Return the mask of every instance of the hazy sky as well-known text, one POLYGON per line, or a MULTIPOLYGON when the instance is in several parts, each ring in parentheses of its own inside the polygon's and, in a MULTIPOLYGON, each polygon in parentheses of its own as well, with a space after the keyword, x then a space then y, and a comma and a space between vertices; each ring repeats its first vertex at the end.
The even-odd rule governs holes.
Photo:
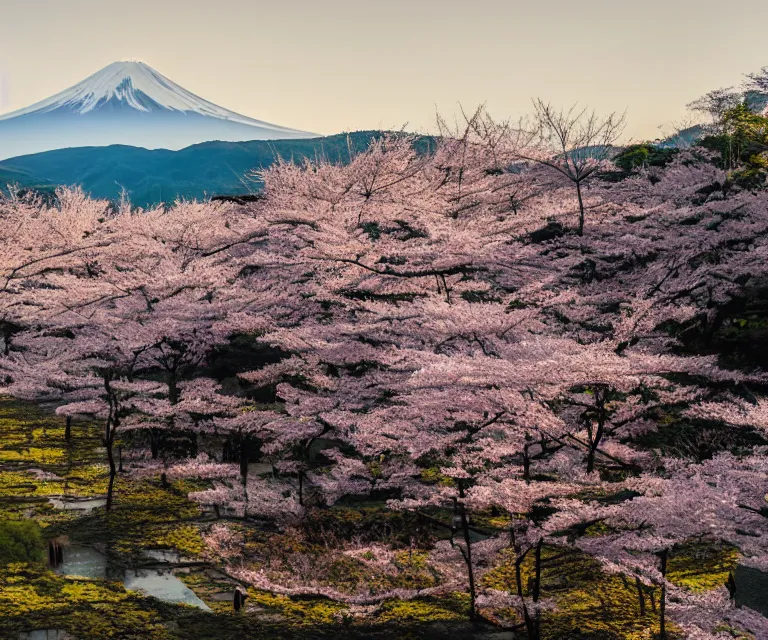
POLYGON ((685 116, 685 104, 713 88, 741 83, 744 74, 768 65, 768 0, 474 0, 466 3, 453 0, 129 0, 0 0, 0 112, 12 111, 54 94, 118 59, 140 59, 189 90, 224 107, 258 119, 323 134, 370 128, 406 128, 416 131, 433 131, 435 110, 452 117, 460 104, 469 110, 484 102, 495 117, 514 118, 530 110, 530 97, 538 96, 560 103, 580 102, 607 111, 628 109, 628 138, 656 138, 660 127, 685 116))

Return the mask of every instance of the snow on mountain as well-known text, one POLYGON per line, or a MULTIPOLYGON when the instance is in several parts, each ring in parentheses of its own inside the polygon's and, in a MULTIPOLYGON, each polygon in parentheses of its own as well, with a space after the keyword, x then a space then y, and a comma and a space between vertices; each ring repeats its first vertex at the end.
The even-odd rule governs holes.
POLYGON ((17 111, 0 116, 0 159, 64 147, 124 144, 154 148, 180 149, 189 145, 212 140, 235 141, 318 137, 314 134, 261 121, 223 108, 188 91, 170 80, 145 63, 133 61, 124 61, 111 64, 77 84, 51 97, 17 111))

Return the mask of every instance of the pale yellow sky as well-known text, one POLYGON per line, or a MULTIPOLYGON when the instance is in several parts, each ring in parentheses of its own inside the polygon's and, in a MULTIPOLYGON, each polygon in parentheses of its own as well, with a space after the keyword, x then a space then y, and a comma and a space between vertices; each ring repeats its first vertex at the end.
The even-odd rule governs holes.
POLYGON ((207 0, 0 0, 0 113, 30 105, 77 82, 111 62, 123 59, 140 59, 185 88, 228 109, 277 124, 325 134, 349 130, 406 127, 413 131, 434 131, 435 109, 451 117, 461 104, 470 109, 484 102, 494 116, 515 118, 530 110, 530 97, 588 104, 602 111, 627 110, 629 138, 658 138, 660 126, 685 116, 685 104, 713 88, 741 83, 744 74, 768 65, 768 0, 640 0, 474 0, 468 3, 449 0, 207 0))

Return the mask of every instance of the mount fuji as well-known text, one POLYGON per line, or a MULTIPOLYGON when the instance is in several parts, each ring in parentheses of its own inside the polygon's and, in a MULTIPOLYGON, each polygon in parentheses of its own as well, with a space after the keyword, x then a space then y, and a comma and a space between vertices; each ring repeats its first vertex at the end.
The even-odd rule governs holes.
POLYGON ((0 116, 0 160, 17 156, 70 147, 101 146, 120 144, 156 149, 178 150, 197 143, 215 140, 235 142, 239 141, 307 138, 320 137, 315 134, 268 123, 233 112, 212 103, 182 88, 145 63, 133 61, 124 61, 111 64, 77 84, 49 98, 17 111, 0 116))

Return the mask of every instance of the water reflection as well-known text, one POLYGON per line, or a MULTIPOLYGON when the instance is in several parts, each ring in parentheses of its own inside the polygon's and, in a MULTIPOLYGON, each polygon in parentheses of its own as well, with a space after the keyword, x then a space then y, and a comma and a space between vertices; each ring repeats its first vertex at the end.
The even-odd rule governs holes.
POLYGON ((164 601, 172 603, 183 603, 195 606, 205 610, 211 610, 200 598, 176 576, 169 572, 162 573, 155 570, 144 570, 136 571, 128 570, 125 574, 124 582, 126 589, 136 590, 164 601))
POLYGON ((50 498, 49 503, 57 509, 70 510, 80 510, 85 512, 89 512, 95 509, 106 505, 106 498, 79 499, 71 500, 55 497, 57 498, 50 498))
MULTIPOLYGON (((211 609, 188 587, 177 577, 169 571, 162 572, 154 569, 122 570, 109 565, 108 559, 105 555, 90 547, 71 546, 63 549, 63 559, 55 571, 61 575, 97 579, 109 579, 123 582, 126 589, 136 590, 169 603, 185 603, 206 610, 211 609)), ((175 553, 158 551, 149 554, 157 559, 165 561, 179 558, 175 553)), ((39 640, 36 636, 33 640, 39 640)))
POLYGON ((104 579, 107 577, 107 568, 108 562, 106 556, 90 547, 74 546, 63 548, 62 559, 62 563, 54 570, 61 575, 87 578, 104 579))

